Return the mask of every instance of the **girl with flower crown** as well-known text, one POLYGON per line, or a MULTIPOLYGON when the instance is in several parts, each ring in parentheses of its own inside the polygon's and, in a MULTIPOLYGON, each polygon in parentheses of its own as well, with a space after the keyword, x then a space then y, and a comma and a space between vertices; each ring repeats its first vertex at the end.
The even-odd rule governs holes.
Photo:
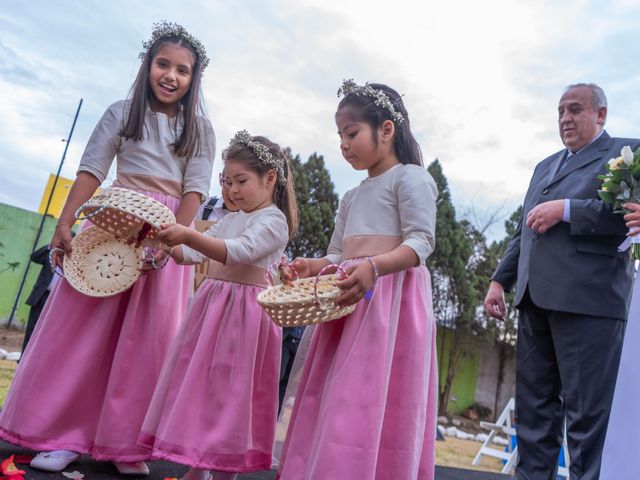
MULTIPOLYGON (((147 271, 129 290, 109 298, 93 298, 77 292, 64 279, 57 285, 47 303, 19 367, 0 416, 0 438, 25 447, 46 451, 36 456, 31 463, 32 467, 50 471, 60 471, 84 453, 96 459, 112 461, 122 474, 148 474, 149 451, 137 445, 137 437, 168 349, 184 316, 191 289, 192 269, 170 262, 161 270, 154 269, 165 261, 163 251, 143 268, 147 271)), ((81 160, 77 175, 51 241, 54 264, 62 266, 62 255, 72 255, 70 226, 74 223, 74 212, 89 199, 105 178, 112 162, 117 156, 117 177, 113 185, 142 192, 173 209, 179 224, 189 226, 210 185, 215 144, 213 129, 203 110, 201 77, 208 60, 203 46, 180 25, 164 22, 155 25, 151 40, 146 42, 141 65, 129 100, 116 102, 108 108, 94 129, 81 160)))
POLYGON ((275 325, 257 303, 256 297, 265 285, 265 275, 269 267, 281 258, 289 238, 297 229, 297 211, 292 175, 288 160, 279 146, 263 137, 252 137, 245 131, 238 133, 222 156, 225 161, 225 180, 231 200, 240 208, 239 212, 229 213, 203 234, 179 225, 165 227, 158 237, 172 248, 168 252, 178 263, 198 263, 209 257, 208 279, 198 289, 183 325, 170 351, 139 437, 139 443, 152 450, 154 457, 173 461, 191 466, 183 480, 234 480, 239 472, 268 470, 271 466, 278 400, 279 372, 281 349, 281 329, 275 325))
MULTIPOLYGON (((298 258, 292 264, 300 277, 315 275, 330 263, 343 263, 348 276, 337 284, 343 290, 337 299, 339 305, 357 304, 355 311, 346 317, 315 326, 299 383, 279 469, 280 480, 358 479, 363 480, 428 480, 434 478, 437 377, 435 342, 436 327, 432 307, 430 277, 424 262, 434 249, 437 187, 423 165, 420 149, 411 132, 409 119, 400 95, 388 86, 380 84, 357 85, 347 80, 338 92, 345 95, 338 105, 336 120, 343 156, 354 169, 367 171, 368 177, 342 198, 327 256, 319 259, 298 258)), ((291 278, 292 271, 284 270, 285 278, 291 278)))

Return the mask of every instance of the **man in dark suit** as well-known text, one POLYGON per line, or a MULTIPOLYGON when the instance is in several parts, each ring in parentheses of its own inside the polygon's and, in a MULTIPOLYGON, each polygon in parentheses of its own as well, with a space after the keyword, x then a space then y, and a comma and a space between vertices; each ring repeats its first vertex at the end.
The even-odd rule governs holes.
POLYGON ((23 342, 22 352, 24 352, 43 308, 56 279, 49 263, 49 246, 46 245, 32 252, 30 259, 33 262, 42 266, 38 277, 30 294, 25 303, 31 306, 23 342))
POLYGON ((597 191, 601 182, 597 178, 610 158, 619 156, 623 146, 628 145, 635 150, 640 143, 637 139, 612 138, 603 130, 607 112, 606 97, 601 88, 593 84, 576 84, 568 87, 559 102, 558 113, 559 132, 565 148, 542 161, 536 167, 524 200, 523 217, 493 276, 484 304, 488 315, 501 319, 505 314, 504 291, 516 285, 515 302, 520 311, 517 352, 516 396, 517 434, 520 457, 515 477, 522 480, 554 480, 565 412, 566 413, 571 479, 598 480, 600 461, 615 383, 632 286, 633 266, 628 252, 619 252, 617 247, 624 241, 627 231, 622 215, 616 215, 598 198, 597 191))

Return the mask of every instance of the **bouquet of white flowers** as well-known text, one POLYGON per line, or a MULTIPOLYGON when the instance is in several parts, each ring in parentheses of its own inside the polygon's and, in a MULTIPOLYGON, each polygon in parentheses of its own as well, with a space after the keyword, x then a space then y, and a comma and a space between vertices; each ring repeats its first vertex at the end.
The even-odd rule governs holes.
MULTIPOLYGON (((601 188, 598 192, 599 197, 605 202, 613 206, 613 212, 622 214, 629 213, 624 209, 623 205, 629 202, 640 203, 640 147, 634 153, 629 146, 624 146, 621 151, 621 156, 611 159, 606 165, 606 174, 600 175, 596 178, 602 180, 601 188)), ((635 259, 640 259, 640 235, 633 235, 620 248, 622 251, 632 245, 632 257, 635 259)))

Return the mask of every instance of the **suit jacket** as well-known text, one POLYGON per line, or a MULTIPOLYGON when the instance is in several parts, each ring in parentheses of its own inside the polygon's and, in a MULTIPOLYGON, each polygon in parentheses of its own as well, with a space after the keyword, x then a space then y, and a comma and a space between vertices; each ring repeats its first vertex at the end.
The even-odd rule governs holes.
POLYGON ((626 238, 627 229, 622 214, 611 214, 611 208, 598 198, 597 191, 602 183, 596 176, 605 172, 605 164, 610 158, 618 157, 623 146, 628 145, 635 150, 640 144, 638 139, 613 138, 604 132, 598 139, 570 159, 562 171, 555 173, 567 150, 555 153, 541 162, 536 167, 523 203, 523 216, 492 278, 508 290, 516 283, 516 305, 520 304, 527 288, 534 304, 544 309, 588 315, 626 319, 632 289, 633 267, 629 252, 620 253, 617 248, 626 238), (526 225, 526 216, 533 207, 547 201, 566 198, 571 200, 570 223, 560 222, 543 234, 536 233, 526 225))
POLYGON ((31 292, 25 303, 31 306, 35 306, 48 291, 48 287, 51 281, 53 274, 49 264, 49 246, 46 245, 32 252, 31 257, 32 262, 42 265, 39 275, 31 292))

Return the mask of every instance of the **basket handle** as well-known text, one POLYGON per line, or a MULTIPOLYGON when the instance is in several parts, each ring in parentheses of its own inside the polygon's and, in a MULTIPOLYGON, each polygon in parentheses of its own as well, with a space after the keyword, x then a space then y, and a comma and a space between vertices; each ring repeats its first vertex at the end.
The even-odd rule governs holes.
POLYGON ((317 287, 320 276, 324 274, 327 269, 334 268, 342 273, 346 277, 349 275, 341 265, 332 263, 332 264, 327 265, 320 270, 316 276, 314 284, 314 303, 319 306, 322 307, 318 300, 317 291, 317 287))
MULTIPOLYGON (((162 265, 158 265, 155 260, 155 254, 157 250, 151 245, 150 247, 148 239, 145 239, 145 245, 143 248, 142 246, 144 255, 143 260, 145 262, 149 261, 155 271, 160 270, 168 264, 170 259, 170 255, 167 255, 166 259, 162 265)), ((145 225, 149 225, 146 222, 145 225)))
POLYGON ((106 195, 107 197, 104 204, 100 206, 97 210, 91 213, 85 215, 81 217, 83 208, 95 197, 92 197, 81 205, 74 214, 75 220, 86 220, 91 218, 97 215, 101 212, 108 207, 109 200, 111 195, 110 189, 104 189, 101 193, 102 195, 106 195))
POLYGON ((48 256, 48 258, 49 264, 51 269, 54 274, 64 278, 64 274, 60 272, 56 265, 54 265, 53 260, 53 253, 57 251, 62 253, 63 257, 64 256, 65 250, 61 248, 57 248, 50 249, 48 256))
POLYGON ((292 263, 293 262, 289 262, 286 256, 282 255, 280 259, 275 261, 270 265, 265 273, 265 279, 267 284, 271 286, 275 286, 274 275, 271 271, 278 271, 282 267, 289 267, 294 272, 296 281, 300 276, 292 263))
POLYGON ((82 217, 82 211, 89 201, 87 201, 78 208, 74 214, 74 218, 79 221, 86 220, 87 220, 97 215, 103 211, 109 205, 105 204, 104 204, 97 209, 93 212, 86 214, 82 217))

